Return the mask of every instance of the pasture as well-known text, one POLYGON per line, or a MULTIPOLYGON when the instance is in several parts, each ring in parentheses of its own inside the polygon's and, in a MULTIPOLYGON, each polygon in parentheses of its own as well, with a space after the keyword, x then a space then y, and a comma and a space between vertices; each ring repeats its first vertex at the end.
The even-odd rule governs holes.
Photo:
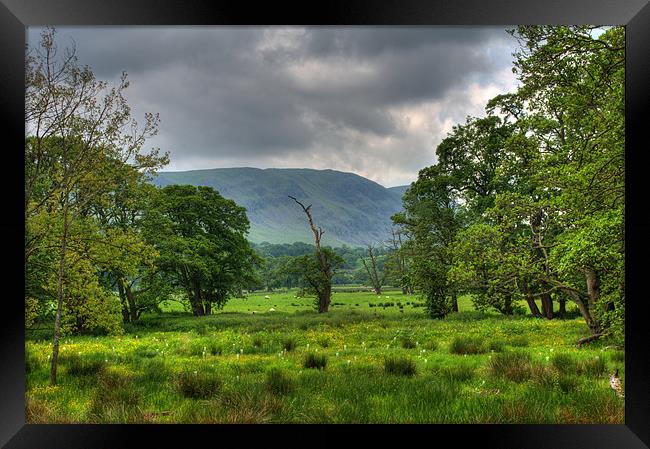
POLYGON ((313 298, 296 298, 295 292, 251 294, 247 299, 231 299, 223 309, 208 317, 192 317, 176 302, 165 304, 165 313, 145 315, 137 324, 126 325, 124 336, 75 336, 62 339, 58 386, 49 386, 50 328, 44 327, 26 331, 27 422, 36 423, 624 423, 624 401, 610 389, 608 376, 618 368, 624 382, 624 352, 611 347, 604 340, 576 349, 575 342, 587 332, 580 316, 548 321, 524 315, 507 316, 474 311, 468 296, 460 299, 460 312, 438 321, 426 317, 419 297, 389 290, 379 297, 373 293, 336 291, 329 313, 319 314, 313 310, 313 298))

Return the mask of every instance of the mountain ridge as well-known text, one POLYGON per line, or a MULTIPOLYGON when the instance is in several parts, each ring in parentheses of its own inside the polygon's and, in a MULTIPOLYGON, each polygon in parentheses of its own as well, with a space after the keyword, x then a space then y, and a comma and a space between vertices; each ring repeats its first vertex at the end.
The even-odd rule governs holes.
POLYGON ((202 185, 212 187, 225 197, 233 200, 246 208, 251 225, 248 239, 255 243, 267 242, 272 243, 314 242, 304 213, 288 196, 293 196, 306 205, 312 204, 312 212, 315 223, 326 231, 323 240, 324 245, 339 246, 343 244, 357 246, 382 242, 388 239, 391 225, 390 216, 401 209, 401 196, 408 186, 385 187, 373 181, 356 174, 329 169, 283 168, 271 168, 236 167, 160 172, 152 179, 152 183, 160 187, 172 184, 202 185))

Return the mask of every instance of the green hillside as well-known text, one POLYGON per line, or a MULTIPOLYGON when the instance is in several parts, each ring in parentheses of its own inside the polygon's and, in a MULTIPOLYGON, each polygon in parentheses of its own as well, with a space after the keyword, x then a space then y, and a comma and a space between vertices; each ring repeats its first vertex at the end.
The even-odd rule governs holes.
POLYGON ((387 188, 358 175, 331 170, 291 169, 220 168, 179 172, 161 172, 153 182, 159 186, 174 184, 202 185, 212 187, 221 193, 224 197, 232 199, 246 208, 251 225, 249 240, 256 243, 265 241, 272 243, 312 242, 313 238, 302 210, 287 195, 294 196, 306 204, 312 204, 314 221, 326 231, 322 241, 327 245, 338 246, 342 244, 361 245, 383 241, 388 238, 391 223, 390 216, 401 209, 401 196, 406 186, 387 188))

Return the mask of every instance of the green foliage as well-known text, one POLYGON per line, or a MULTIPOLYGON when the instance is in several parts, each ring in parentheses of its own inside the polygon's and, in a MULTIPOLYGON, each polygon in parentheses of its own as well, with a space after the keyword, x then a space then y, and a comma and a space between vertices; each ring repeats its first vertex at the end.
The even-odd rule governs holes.
POLYGON ((255 279, 254 266, 259 260, 245 238, 249 225, 244 209, 232 201, 224 198, 212 188, 175 185, 171 185, 161 189, 153 196, 150 209, 143 220, 144 234, 147 240, 152 243, 160 253, 158 265, 170 284, 179 288, 189 303, 195 316, 209 314, 212 307, 221 308, 230 297, 238 294, 240 290, 252 284, 255 279))

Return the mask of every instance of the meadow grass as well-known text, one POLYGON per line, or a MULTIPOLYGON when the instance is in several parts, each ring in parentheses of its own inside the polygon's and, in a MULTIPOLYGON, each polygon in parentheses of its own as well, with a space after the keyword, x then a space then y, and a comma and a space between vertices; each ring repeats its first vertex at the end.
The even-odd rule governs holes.
POLYGON ((440 321, 426 318, 419 297, 389 290, 379 297, 371 292, 335 292, 331 311, 320 315, 313 310, 313 298, 295 298, 295 292, 250 294, 246 299, 231 299, 223 309, 208 317, 192 317, 175 303, 165 305, 165 313, 144 315, 139 323, 127 325, 121 336, 70 336, 62 339, 58 386, 49 386, 50 328, 27 330, 26 352, 27 356, 27 422, 39 423, 396 423, 623 423, 624 401, 609 388, 607 374, 617 369, 624 380, 624 351, 609 350, 607 340, 576 348, 574 343, 586 334, 586 326, 578 317, 547 321, 523 315, 505 317, 496 313, 473 311, 469 297, 460 298, 460 312, 440 321))

